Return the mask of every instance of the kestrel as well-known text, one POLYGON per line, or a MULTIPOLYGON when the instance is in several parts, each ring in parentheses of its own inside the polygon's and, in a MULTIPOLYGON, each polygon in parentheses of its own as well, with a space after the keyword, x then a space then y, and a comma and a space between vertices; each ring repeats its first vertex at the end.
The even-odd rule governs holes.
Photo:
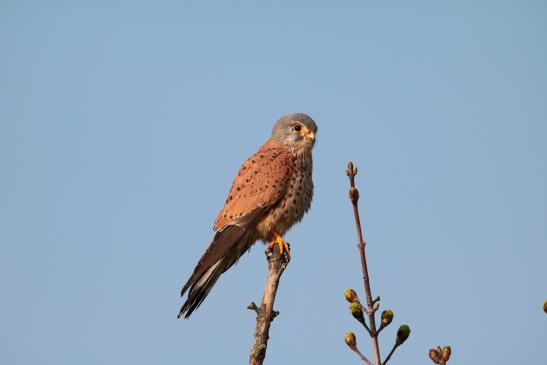
POLYGON ((293 225, 301 220, 310 207, 313 193, 312 170, 312 151, 317 131, 316 123, 308 115, 297 113, 281 117, 274 126, 271 137, 254 155, 244 162, 234 180, 224 206, 219 213, 214 224, 214 239, 197 264, 193 273, 181 290, 181 297, 188 291, 188 296, 178 315, 187 318, 199 307, 221 275, 237 262, 244 253, 248 251, 255 242, 259 240, 269 244, 266 249, 267 254, 276 248, 290 259, 289 247, 282 237, 293 225))

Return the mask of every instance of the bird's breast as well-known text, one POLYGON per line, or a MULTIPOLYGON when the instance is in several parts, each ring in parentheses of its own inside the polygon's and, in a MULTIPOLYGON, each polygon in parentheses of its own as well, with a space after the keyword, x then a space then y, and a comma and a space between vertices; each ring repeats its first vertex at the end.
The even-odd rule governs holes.
POLYGON ((271 231, 272 228, 282 235, 290 229, 293 225, 301 220, 310 207, 313 195, 312 166, 311 154, 295 154, 293 158, 293 170, 286 183, 285 191, 282 197, 277 204, 272 207, 258 228, 265 233, 271 231))

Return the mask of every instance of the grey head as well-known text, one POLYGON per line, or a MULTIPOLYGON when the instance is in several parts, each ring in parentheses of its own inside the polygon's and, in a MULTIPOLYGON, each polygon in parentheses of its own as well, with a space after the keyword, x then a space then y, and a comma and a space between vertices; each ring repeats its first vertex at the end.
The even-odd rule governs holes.
POLYGON ((278 142, 286 145, 290 147, 297 147, 312 148, 315 141, 315 137, 317 132, 317 125, 311 117, 302 113, 294 113, 281 117, 274 126, 272 132, 272 139, 278 142))

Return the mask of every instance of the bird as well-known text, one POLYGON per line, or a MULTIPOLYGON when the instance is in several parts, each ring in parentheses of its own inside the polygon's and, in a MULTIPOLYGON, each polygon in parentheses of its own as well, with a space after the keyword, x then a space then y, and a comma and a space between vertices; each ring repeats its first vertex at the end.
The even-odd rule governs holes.
POLYGON ((312 178, 312 152, 317 132, 317 125, 311 117, 302 113, 295 113, 279 117, 272 130, 271 137, 259 148, 257 152, 245 161, 235 177, 227 198, 214 223, 214 233, 212 241, 199 260, 192 274, 181 289, 181 298, 188 292, 187 297, 177 317, 184 316, 186 320, 202 303, 221 275, 238 262, 242 255, 250 250, 251 246, 259 240, 268 245, 265 250, 267 255, 278 249, 281 255, 290 261, 290 248, 283 236, 293 225, 299 222, 310 208, 314 190, 312 178))

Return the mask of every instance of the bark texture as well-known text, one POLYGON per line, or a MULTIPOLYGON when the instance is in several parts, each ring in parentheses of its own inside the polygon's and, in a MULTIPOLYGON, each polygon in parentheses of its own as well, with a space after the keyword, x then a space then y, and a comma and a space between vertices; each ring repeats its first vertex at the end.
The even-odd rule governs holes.
POLYGON ((257 313, 256 322, 256 328, 254 334, 254 338, 250 354, 249 365, 261 365, 265 359, 269 336, 270 325, 273 320, 279 313, 273 310, 276 295, 280 279, 288 263, 287 257, 280 254, 276 247, 273 251, 272 255, 267 257, 268 263, 268 274, 264 289, 262 303, 259 308, 253 302, 247 307, 253 310, 257 313))

